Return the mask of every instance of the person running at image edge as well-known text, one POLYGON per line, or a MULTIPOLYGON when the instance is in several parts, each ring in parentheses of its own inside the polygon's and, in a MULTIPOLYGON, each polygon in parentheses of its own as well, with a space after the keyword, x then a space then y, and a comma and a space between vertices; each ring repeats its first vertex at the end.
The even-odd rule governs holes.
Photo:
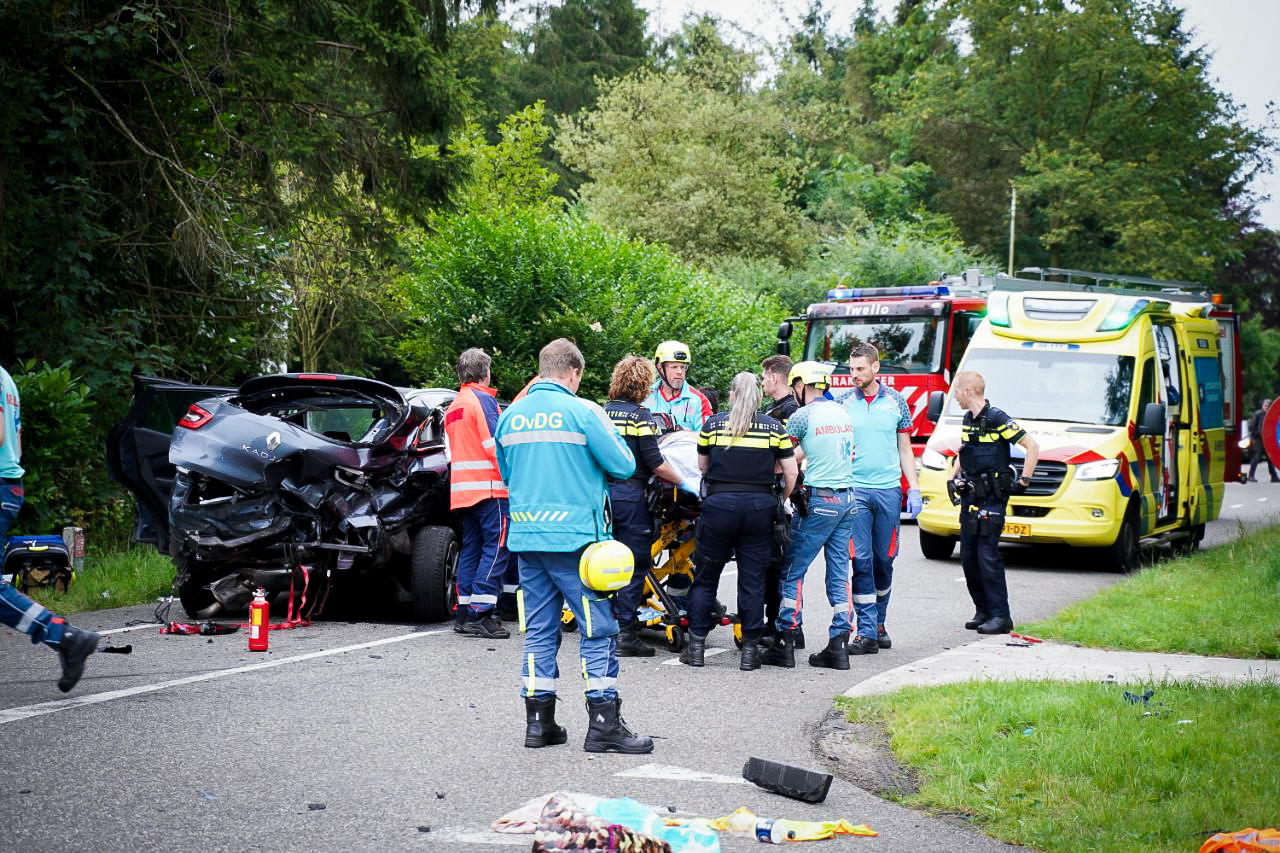
POLYGON ((822 551, 825 555, 826 592, 833 611, 827 647, 809 657, 810 666, 845 670, 849 668, 849 638, 853 627, 850 597, 849 542, 856 508, 853 491, 852 457, 854 453, 852 420, 843 406, 824 396, 830 384, 829 369, 816 361, 796 363, 787 379, 801 406, 789 419, 786 430, 796 444, 797 463, 806 464, 804 487, 809 508, 803 514, 798 506, 791 524, 791 543, 787 550, 776 641, 762 656, 763 664, 794 667, 794 631, 803 623, 803 582, 811 561, 822 551))
MULTIPOLYGON (((99 634, 74 627, 63 617, 53 613, 0 578, 0 620, 7 626, 30 636, 32 643, 43 643, 57 652, 63 670, 57 685, 62 692, 69 692, 81 679, 88 656, 97 650, 100 639, 99 634)), ((20 465, 22 442, 19 392, 5 368, 0 367, 0 551, 7 542, 7 534, 24 502, 23 469, 20 465)))
POLYGON ((903 395, 877 379, 880 366, 878 349, 869 344, 859 344, 850 353, 849 365, 854 387, 834 398, 845 406, 853 421, 856 452, 852 465, 857 510, 854 519, 851 549, 853 553, 853 601, 858 623, 858 649, 851 643, 851 653, 872 651, 868 639, 873 637, 880 650, 892 647, 885 625, 892 584, 894 558, 898 552, 900 515, 903 507, 900 477, 905 477, 908 485, 905 510, 912 519, 923 509, 910 437, 912 422, 909 408, 903 395))
POLYGON ((460 354, 456 365, 460 386, 458 394, 446 410, 444 424, 450 451, 450 507, 460 517, 464 526, 456 573, 457 601, 454 632, 488 639, 506 639, 511 635, 498 618, 496 609, 509 559, 505 544, 508 526, 508 491, 501 478, 497 465, 493 434, 500 414, 495 391, 491 386, 491 357, 481 349, 471 347, 460 354))
POLYGON ((953 379, 952 392, 955 400, 966 411, 962 423, 962 443, 950 480, 981 481, 982 494, 965 495, 960 501, 961 557, 967 587, 975 607, 975 614, 965 627, 983 634, 1007 634, 1014 628, 1009 605, 1003 559, 998 549, 1008 497, 1025 492, 1038 461, 1039 445, 1008 414, 992 406, 985 397, 985 379, 976 372, 962 371, 953 379), (1016 443, 1026 451, 1021 474, 1013 483, 1009 483, 1011 458, 1010 449, 1016 443))
POLYGON ((554 721, 562 607, 568 605, 579 623, 580 653, 589 723, 583 749, 589 752, 651 753, 653 740, 633 734, 623 721, 617 688, 618 662, 615 645, 618 628, 609 597, 587 587, 580 576, 581 557, 589 545, 611 539, 606 476, 625 480, 635 472, 635 459, 602 407, 576 396, 586 366, 580 350, 570 340, 558 339, 544 346, 539 355, 539 379, 522 399, 508 407, 499 418, 496 432, 498 465, 509 490, 511 524, 507 547, 518 555, 520 628, 525 633, 521 667, 526 714, 526 747, 537 748, 566 742, 567 732, 554 721))

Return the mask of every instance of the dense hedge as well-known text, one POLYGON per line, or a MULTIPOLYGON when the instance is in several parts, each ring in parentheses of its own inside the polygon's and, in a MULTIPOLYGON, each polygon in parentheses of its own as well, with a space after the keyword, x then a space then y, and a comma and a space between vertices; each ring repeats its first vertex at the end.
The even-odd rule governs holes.
POLYGON ((755 368, 771 352, 783 308, 772 296, 753 292, 718 277, 689 269, 669 249, 636 241, 572 215, 530 210, 464 214, 442 219, 419 247, 416 268, 403 282, 403 293, 410 307, 412 330, 400 352, 415 379, 431 384, 454 386, 456 355, 466 347, 483 346, 494 358, 494 383, 508 399, 535 373, 538 349, 554 338, 567 337, 577 342, 588 362, 581 393, 596 400, 605 397, 611 365, 628 353, 651 355, 658 342, 673 337, 691 346, 693 356, 692 383, 724 390, 736 371, 755 368))

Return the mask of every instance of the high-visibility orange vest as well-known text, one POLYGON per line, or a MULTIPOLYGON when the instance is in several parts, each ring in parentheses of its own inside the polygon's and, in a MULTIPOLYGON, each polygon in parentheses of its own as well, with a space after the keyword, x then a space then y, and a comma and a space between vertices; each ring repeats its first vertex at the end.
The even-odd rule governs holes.
POLYGON ((468 507, 487 499, 508 497, 508 491, 501 477, 496 460, 495 442, 488 424, 486 410, 491 408, 496 418, 497 406, 495 389, 476 383, 465 383, 446 411, 445 428, 451 455, 450 480, 450 505, 453 510, 468 507))

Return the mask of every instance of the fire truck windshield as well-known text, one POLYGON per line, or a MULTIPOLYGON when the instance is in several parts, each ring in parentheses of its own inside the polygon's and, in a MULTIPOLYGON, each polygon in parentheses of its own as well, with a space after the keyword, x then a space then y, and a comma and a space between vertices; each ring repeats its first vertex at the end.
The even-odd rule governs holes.
MULTIPOLYGON (((1033 349, 1014 351, 987 349, 969 349, 963 365, 964 370, 978 372, 985 379, 987 399, 1017 420, 1055 421, 1116 426, 1126 423, 1134 378, 1134 358, 1130 356, 1033 349)), ((947 415, 964 415, 952 396, 948 404, 947 415)))
POLYGON ((834 363, 836 373, 847 373, 849 355, 855 344, 870 343, 880 352, 881 373, 919 374, 939 371, 945 327, 939 317, 917 315, 898 317, 852 317, 816 318, 811 321, 805 351, 805 359, 834 363))

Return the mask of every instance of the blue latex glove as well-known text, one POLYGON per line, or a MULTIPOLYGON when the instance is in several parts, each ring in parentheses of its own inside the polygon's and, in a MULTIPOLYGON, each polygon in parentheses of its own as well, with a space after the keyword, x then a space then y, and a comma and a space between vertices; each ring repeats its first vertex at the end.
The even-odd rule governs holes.
POLYGON ((914 519, 921 513, 923 505, 921 493, 919 489, 910 489, 907 494, 906 505, 906 511, 909 516, 914 519))
POLYGON ((679 488, 695 496, 699 496, 699 481, 692 477, 684 477, 679 484, 679 488))

